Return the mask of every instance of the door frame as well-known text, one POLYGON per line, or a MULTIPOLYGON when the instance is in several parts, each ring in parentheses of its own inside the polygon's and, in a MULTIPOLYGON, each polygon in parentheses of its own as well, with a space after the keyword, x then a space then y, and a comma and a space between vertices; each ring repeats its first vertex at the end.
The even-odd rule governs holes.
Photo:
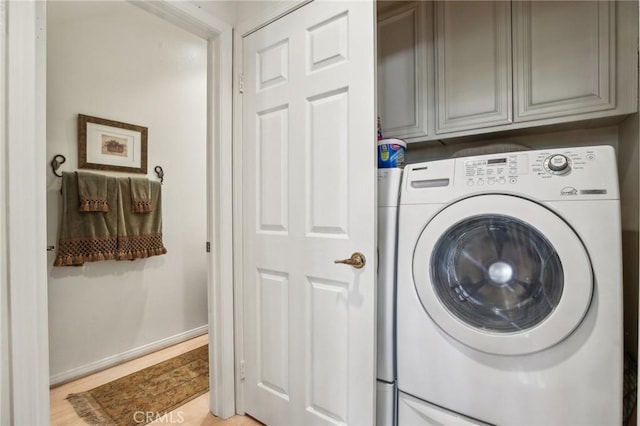
POLYGON ((2 158, 0 192, 3 207, 0 219, 1 274, 0 323, 2 334, 2 365, 0 370, 2 383, 2 421, 8 424, 49 424, 49 398, 48 317, 46 253, 46 168, 46 102, 42 95, 46 93, 46 12, 44 2, 33 1, 15 2, 1 0, 4 14, 0 16, 3 21, 2 41, 4 54, 0 60, 4 72, 2 81, 4 100, 0 126, 2 137, 2 158))
MULTIPOLYGON (((0 28, 5 29, 0 36, 0 94, 6 94, 6 105, 0 106, 0 151, 6 159, 0 166, 0 198, 5 208, 0 210, 0 326, 4 351, 0 353, 0 393, 3 403, 0 407, 0 418, 14 424, 48 424, 50 420, 49 392, 47 260, 46 251, 46 142, 46 4, 39 1, 11 2, 0 0, 0 28)), ((226 418, 235 415, 233 323, 233 283, 232 188, 232 26, 210 15, 191 3, 168 0, 128 0, 134 4, 206 40, 208 45, 207 124, 207 238, 213 248, 208 257, 208 306, 210 374, 210 411, 218 417, 226 418)))
POLYGON ((242 159, 243 147, 243 126, 242 113, 243 109, 242 94, 243 52, 243 38, 274 21, 309 3, 314 0, 289 0, 285 2, 278 2, 270 9, 255 17, 243 21, 238 24, 234 32, 233 55, 233 68, 236 74, 234 76, 237 89, 233 90, 233 211, 238 220, 233 220, 233 275, 235 279, 233 288, 234 298, 234 320, 235 370, 235 405, 237 414, 245 414, 244 379, 245 374, 244 359, 244 319, 243 306, 244 302, 243 259, 243 228, 242 224, 243 210, 243 191, 243 163, 242 159))

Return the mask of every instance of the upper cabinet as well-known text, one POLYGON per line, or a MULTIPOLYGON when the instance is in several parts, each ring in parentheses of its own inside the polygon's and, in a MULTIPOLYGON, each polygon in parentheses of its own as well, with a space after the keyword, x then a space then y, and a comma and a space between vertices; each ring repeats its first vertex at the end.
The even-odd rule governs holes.
POLYGON ((427 96, 431 90, 427 83, 430 73, 432 54, 432 37, 429 37, 428 27, 423 23, 432 21, 432 4, 419 1, 405 4, 400 7, 395 7, 388 13, 378 13, 378 65, 377 69, 378 91, 378 115, 383 118, 384 137, 423 138, 429 135, 428 131, 427 96))
POLYGON ((637 12, 638 2, 590 1, 436 1, 410 3, 380 2, 378 26, 378 106, 385 137, 399 137, 411 142, 428 140, 628 114, 637 111, 637 12))
POLYGON ((615 41, 615 2, 573 1, 539 2, 517 2, 513 2, 514 49, 515 113, 516 121, 534 120, 616 108, 615 41))
POLYGON ((437 133, 442 133, 510 123, 512 119, 511 102, 512 97, 511 84, 511 18, 510 3, 501 1, 492 2, 482 1, 467 2, 455 1, 435 2, 436 96, 437 133))

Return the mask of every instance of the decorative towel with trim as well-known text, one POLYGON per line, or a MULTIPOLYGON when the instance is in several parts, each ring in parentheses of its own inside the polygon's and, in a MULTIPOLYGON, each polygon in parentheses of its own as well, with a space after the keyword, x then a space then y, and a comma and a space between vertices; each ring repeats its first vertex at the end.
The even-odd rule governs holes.
POLYGON ((117 260, 130 260, 168 253, 163 244, 162 231, 161 186, 159 182, 149 181, 150 197, 151 202, 154 207, 152 211, 147 214, 141 214, 133 213, 132 202, 132 193, 129 178, 119 178, 118 183, 118 218, 117 237, 118 245, 117 260))
POLYGON ((107 176, 97 174, 82 172, 76 172, 78 184, 79 206, 79 210, 82 212, 107 212, 109 209, 107 197, 108 190, 107 185, 107 176))
POLYGON ((62 181, 62 200, 61 223, 59 234, 58 250, 54 266, 78 266, 86 262, 115 259, 118 247, 117 232, 118 220, 117 216, 118 212, 118 187, 116 178, 106 177, 106 202, 114 207, 106 212, 81 212, 78 179, 78 174, 63 172, 62 181))
POLYGON ((129 180, 131 191, 131 197, 132 211, 135 213, 148 213, 153 211, 153 204, 151 199, 150 182, 148 178, 131 178, 130 176, 129 180))

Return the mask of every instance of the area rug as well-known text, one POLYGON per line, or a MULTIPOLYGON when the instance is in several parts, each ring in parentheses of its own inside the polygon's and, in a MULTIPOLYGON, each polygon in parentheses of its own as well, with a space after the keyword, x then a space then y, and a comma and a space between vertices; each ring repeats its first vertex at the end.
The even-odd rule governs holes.
POLYGON ((107 425, 120 426, 143 425, 160 418, 164 415, 191 400, 207 392, 209 388, 208 346, 206 345, 181 355, 82 393, 70 394, 67 398, 73 406, 77 414, 90 425, 107 425))

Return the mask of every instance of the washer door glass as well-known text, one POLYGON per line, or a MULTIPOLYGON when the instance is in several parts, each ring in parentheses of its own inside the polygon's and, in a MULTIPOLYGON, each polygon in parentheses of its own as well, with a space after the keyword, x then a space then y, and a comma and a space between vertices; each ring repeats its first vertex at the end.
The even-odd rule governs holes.
POLYGON ((593 289, 593 279, 590 258, 580 239, 565 220, 545 206, 520 197, 497 194, 488 194, 466 198, 446 206, 428 221, 417 239, 412 262, 412 270, 416 292, 425 311, 434 323, 451 337, 472 348, 489 353, 507 355, 529 354, 549 348, 571 335, 581 322, 589 308, 593 289))
POLYGON ((471 326, 498 332, 512 332, 528 329, 543 321, 556 307, 562 295, 564 281, 562 265, 556 251, 548 240, 536 229, 517 219, 501 215, 481 215, 460 222, 448 229, 436 243, 431 259, 432 284, 439 299, 452 314, 471 326))

